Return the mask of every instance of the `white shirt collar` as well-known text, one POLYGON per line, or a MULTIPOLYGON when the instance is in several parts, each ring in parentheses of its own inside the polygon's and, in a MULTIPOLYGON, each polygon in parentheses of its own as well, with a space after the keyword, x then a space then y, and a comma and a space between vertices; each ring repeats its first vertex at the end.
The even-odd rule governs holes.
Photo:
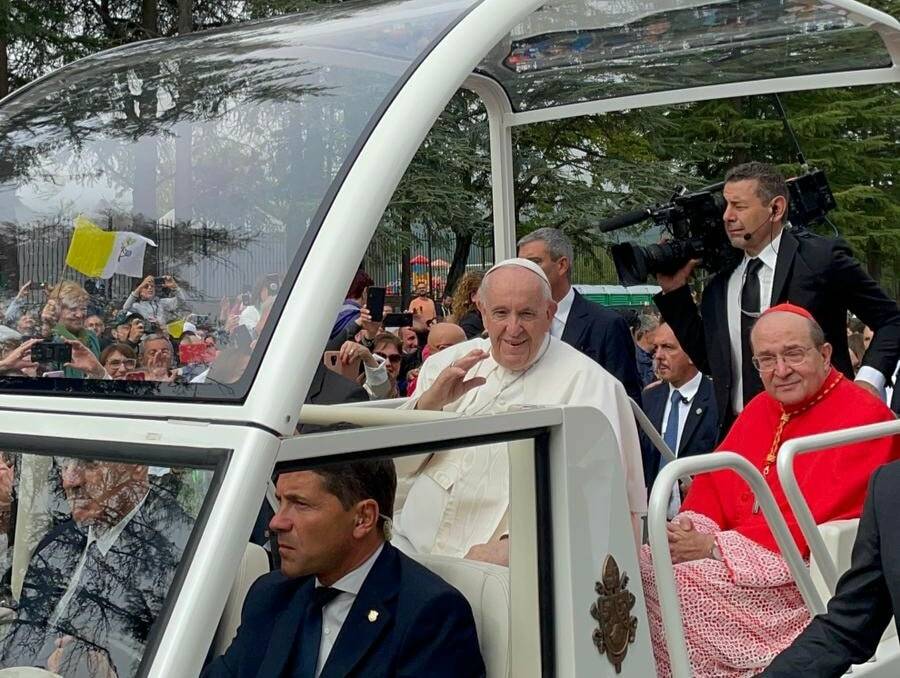
MULTIPOLYGON (((358 567, 345 575, 340 579, 330 586, 331 588, 357 596, 368 575, 385 546, 383 542, 369 558, 358 567)), ((318 578, 315 580, 316 587, 321 587, 322 585, 318 578)))
MULTIPOLYGON (((693 378, 677 389, 683 398, 688 401, 692 401, 699 389, 703 377, 702 373, 698 371, 693 378)), ((669 384, 669 397, 671 400, 671 395, 675 388, 672 384, 669 384)))
POLYGON ((98 549, 104 557, 115 543, 129 522, 133 519, 144 503, 149 494, 149 490, 129 513, 124 517, 113 527, 101 533, 91 525, 88 531, 87 541, 88 545, 92 542, 96 540, 98 549))
MULTIPOLYGON (((785 229, 782 229, 778 236, 772 239, 771 243, 767 243, 758 256, 764 265, 773 271, 776 267, 777 257, 780 247, 780 242, 785 229)), ((750 258, 745 252, 743 263, 745 268, 750 258)))
POLYGON ((575 295, 575 289, 571 285, 568 292, 562 299, 557 302, 557 309, 554 317, 564 325, 570 312, 575 295))

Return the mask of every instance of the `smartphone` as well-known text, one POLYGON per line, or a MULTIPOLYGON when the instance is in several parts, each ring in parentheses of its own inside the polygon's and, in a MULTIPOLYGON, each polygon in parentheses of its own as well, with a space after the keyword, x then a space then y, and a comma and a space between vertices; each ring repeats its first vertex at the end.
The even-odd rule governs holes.
POLYGON ((412 326, 413 318, 413 314, 408 312, 402 313, 391 313, 384 316, 383 323, 384 327, 396 328, 412 326))
POLYGON ((185 344, 179 345, 179 361, 183 364, 196 364, 208 362, 208 347, 203 343, 185 344))
POLYGON ((146 381, 146 376, 145 372, 141 371, 136 371, 134 372, 130 372, 125 375, 125 380, 134 381, 146 381))
POLYGON ((156 276, 158 277, 154 277, 154 282, 157 288, 158 287, 163 287, 166 281, 166 277, 164 276, 156 276))
POLYGON ((232 337, 241 351, 246 352, 250 352, 251 346, 253 339, 248 328, 244 325, 238 325, 232 333, 232 337))
POLYGON ((344 377, 355 381, 359 374, 360 367, 358 359, 345 366, 340 360, 340 351, 325 351, 323 355, 323 361, 326 368, 344 377))
POLYGON ((386 288, 371 286, 367 288, 367 295, 366 306, 370 314, 373 321, 379 322, 383 320, 386 288))
POLYGON ((61 364, 71 362, 72 358, 72 348, 70 344, 51 341, 43 341, 33 345, 30 350, 31 360, 36 363, 54 363, 61 364))

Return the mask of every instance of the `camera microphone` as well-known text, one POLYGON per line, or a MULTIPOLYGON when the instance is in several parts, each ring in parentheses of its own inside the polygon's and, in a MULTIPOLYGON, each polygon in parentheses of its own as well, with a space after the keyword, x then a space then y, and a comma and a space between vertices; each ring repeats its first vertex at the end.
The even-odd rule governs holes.
POLYGON ((653 211, 648 208, 640 208, 599 222, 596 227, 601 232, 606 233, 638 223, 653 215, 653 211))
POLYGON ((754 230, 749 233, 746 233, 742 236, 744 241, 750 241, 755 234, 769 222, 774 218, 776 209, 773 205, 769 214, 765 220, 757 226, 754 230))

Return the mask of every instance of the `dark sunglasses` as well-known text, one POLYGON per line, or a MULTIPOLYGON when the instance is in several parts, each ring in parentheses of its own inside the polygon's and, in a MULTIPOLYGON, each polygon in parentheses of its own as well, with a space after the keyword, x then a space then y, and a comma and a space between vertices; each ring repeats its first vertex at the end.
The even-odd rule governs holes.
POLYGON ((375 354, 387 360, 392 363, 398 363, 402 360, 402 356, 398 354, 387 355, 380 352, 376 352, 375 354))

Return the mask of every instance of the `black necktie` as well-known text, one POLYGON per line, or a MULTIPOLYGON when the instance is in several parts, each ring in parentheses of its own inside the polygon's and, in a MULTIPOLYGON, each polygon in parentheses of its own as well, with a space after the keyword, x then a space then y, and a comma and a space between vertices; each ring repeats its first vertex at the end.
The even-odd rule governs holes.
POLYGON ((742 367, 743 404, 745 405, 758 393, 762 390, 762 383, 758 372, 752 365, 752 350, 750 342, 750 332, 760 312, 761 300, 760 283, 758 273, 763 264, 759 258, 752 258, 747 263, 744 281, 741 289, 740 304, 742 367))
POLYGON ((342 592, 340 590, 328 587, 317 587, 306 609, 301 628, 297 636, 295 651, 295 670, 293 674, 293 678, 315 678, 322 633, 322 618, 323 608, 342 592))

